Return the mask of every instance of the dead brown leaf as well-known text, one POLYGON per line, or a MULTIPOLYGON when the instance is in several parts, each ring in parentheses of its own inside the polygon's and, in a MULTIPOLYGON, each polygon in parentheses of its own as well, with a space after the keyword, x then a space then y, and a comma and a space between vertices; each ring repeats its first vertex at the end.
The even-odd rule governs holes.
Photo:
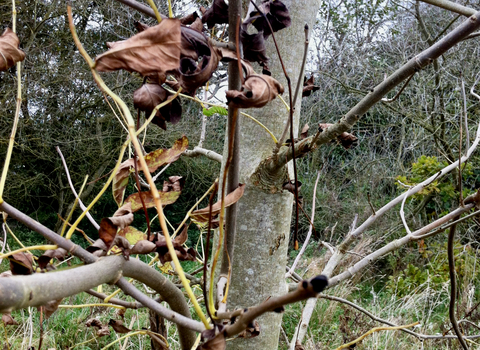
POLYGON ((260 333, 260 326, 259 324, 255 319, 252 324, 251 322, 246 329, 237 336, 240 338, 253 338, 259 335, 260 333))
POLYGON ((302 97, 307 97, 311 95, 311 93, 316 91, 320 89, 320 87, 314 85, 314 76, 312 73, 312 76, 308 79, 307 80, 305 76, 304 78, 304 82, 302 94, 302 97))
POLYGON ((116 333, 118 333, 122 334, 130 332, 131 330, 124 326, 122 320, 116 320, 110 319, 108 324, 113 328, 116 333))
MULTIPOLYGON (((225 196, 225 208, 235 203, 242 197, 245 190, 245 184, 240 184, 239 187, 232 192, 225 196)), ((204 223, 208 222, 208 218, 210 210, 210 206, 194 211, 190 215, 193 221, 204 223)), ((222 203, 221 204, 221 200, 212 205, 212 216, 215 216, 220 213, 222 203)))
POLYGON ((180 192, 182 191, 184 186, 185 180, 182 176, 171 176, 166 180, 165 180, 163 185, 162 192, 169 192, 173 191, 180 192))
POLYGON ((100 320, 95 318, 90 318, 92 319, 87 320, 85 324, 88 327, 92 327, 101 328, 103 325, 100 320))
POLYGON ((156 250, 156 244, 147 240, 141 240, 136 243, 131 250, 131 255, 138 254, 148 254, 156 250))
POLYGON ((291 19, 287 7, 279 0, 267 0, 258 6, 260 10, 266 16, 266 20, 262 15, 262 14, 255 10, 250 13, 250 17, 244 23, 245 25, 252 24, 259 32, 263 32, 265 38, 272 34, 270 27, 267 23, 267 18, 272 28, 273 32, 276 32, 291 25, 291 19))
POLYGON ((112 222, 110 218, 104 218, 101 220, 99 232, 99 237, 105 244, 108 250, 112 244, 117 232, 117 226, 112 222))
POLYGON ((173 95, 158 84, 151 83, 147 83, 135 91, 133 97, 134 103, 134 107, 145 112, 147 118, 150 117, 151 113, 157 105, 167 100, 171 100, 171 102, 159 109, 156 113, 152 121, 155 124, 165 130, 166 130, 166 121, 175 124, 180 121, 182 112, 182 107, 178 97, 172 100, 173 95))
POLYGON ((48 303, 43 306, 42 305, 45 315, 45 319, 48 319, 58 308, 63 299, 62 297, 61 299, 49 301, 48 303))
POLYGON ((133 218, 134 218, 132 211, 132 207, 131 203, 126 203, 121 207, 114 213, 113 217, 109 217, 109 218, 113 225, 117 226, 121 229, 123 229, 128 226, 133 222, 133 218))
MULTIPOLYGON (((349 149, 350 147, 354 147, 356 146, 358 142, 358 138, 352 134, 347 132, 344 132, 338 136, 337 135, 337 139, 345 149, 349 149)), ((327 129, 330 126, 334 124, 324 123, 320 123, 319 126, 320 129, 323 130, 327 129)))
POLYGON ((29 275, 33 273, 33 255, 29 253, 25 253, 17 253, 10 256, 8 258, 10 262, 10 269, 13 275, 29 275))
POLYGON ((20 42, 17 36, 10 28, 6 28, 4 32, 0 37, 0 71, 5 71, 10 68, 14 66, 17 62, 25 60, 25 54, 19 47, 20 42))
POLYGON ((213 5, 203 13, 202 22, 207 24, 207 26, 209 29, 213 28, 215 24, 224 24, 228 23, 228 6, 224 0, 214 0, 213 5))
POLYGON ((307 124, 309 123, 305 124, 301 131, 300 138, 302 140, 308 137, 309 125, 307 124))
POLYGON ((241 91, 233 90, 228 90, 226 93, 228 103, 239 108, 259 108, 264 106, 278 95, 284 92, 283 86, 275 79, 267 75, 259 75, 255 74, 247 77, 241 91))
POLYGON ((201 339, 204 344, 199 345, 196 350, 222 350, 226 349, 226 340, 224 330, 224 325, 217 325, 212 329, 206 330, 201 333, 201 339))
POLYGON ((179 65, 181 46, 181 36, 180 21, 176 19, 164 19, 157 25, 146 29, 126 40, 110 44, 110 49, 106 52, 95 59, 95 68, 99 71, 106 72, 120 69, 124 69, 130 72, 137 72, 144 76, 149 76, 159 82, 164 82, 168 71, 176 69, 179 65))
POLYGON ((2 316, 2 321, 6 326, 11 325, 18 325, 19 323, 15 320, 11 314, 12 313, 3 313, 2 316))
POLYGON ((193 23, 199 16, 197 12, 196 11, 192 13, 179 19, 182 25, 189 25, 193 23))
POLYGON ((193 96, 198 88, 204 85, 209 80, 216 69, 221 58, 221 53, 215 46, 214 48, 209 42, 208 45, 210 51, 208 55, 206 54, 202 56, 201 60, 197 61, 189 57, 185 57, 180 60, 180 65, 176 72, 176 75, 178 82, 185 92, 185 94, 193 96))

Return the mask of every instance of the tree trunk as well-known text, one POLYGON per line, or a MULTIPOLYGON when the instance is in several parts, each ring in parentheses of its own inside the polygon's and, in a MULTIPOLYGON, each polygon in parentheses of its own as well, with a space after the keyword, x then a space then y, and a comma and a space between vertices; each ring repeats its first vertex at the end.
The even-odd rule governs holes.
MULTIPOLYGON (((278 174, 277 185, 262 183, 262 187, 255 185, 255 170, 262 160, 272 155, 274 143, 268 134, 257 124, 243 117, 241 129, 240 156, 240 182, 247 184, 244 195, 239 202, 231 286, 227 306, 231 310, 261 303, 270 297, 283 294, 287 291, 284 279, 292 212, 293 196, 287 192, 270 193, 283 184, 286 174, 278 174)), ((288 74, 292 82, 292 93, 294 93, 301 67, 305 42, 304 27, 306 23, 312 29, 315 24, 316 16, 321 0, 283 0, 290 12, 292 23, 290 27, 277 32, 275 36, 288 74)), ((239 338, 227 343, 227 349, 277 349, 282 314, 270 313, 257 320, 262 328, 259 337, 245 340, 239 338)), ((288 113, 283 103, 277 98, 262 109, 251 109, 245 112, 251 114, 270 129, 277 137, 281 135, 288 117, 288 113)), ((272 76, 279 80, 285 88, 284 99, 288 101, 288 87, 272 38, 268 38, 267 48, 272 76)), ((301 96, 301 92, 297 100, 294 118, 294 130, 297 135, 301 96)))

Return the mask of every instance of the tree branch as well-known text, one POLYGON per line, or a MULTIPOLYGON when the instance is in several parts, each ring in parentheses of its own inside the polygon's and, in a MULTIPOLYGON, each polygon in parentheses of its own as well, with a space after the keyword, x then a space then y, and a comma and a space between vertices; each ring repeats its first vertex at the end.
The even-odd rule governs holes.
MULTIPOLYGON (((312 144, 313 137, 309 137, 296 144, 295 149, 295 157, 303 156, 319 146, 328 143, 342 133, 349 131, 362 115, 363 115, 374 105, 378 102, 390 91, 412 75, 428 65, 477 29, 480 25, 480 11, 476 13, 439 41, 430 47, 411 59, 373 89, 344 116, 335 124, 324 130, 316 140, 314 144, 312 144)), ((278 158, 272 157, 261 166, 269 173, 275 173, 279 170, 293 158, 292 149, 290 147, 279 150, 278 158)))
POLYGON ((466 16, 471 16, 475 14, 476 12, 475 10, 470 8, 451 1, 445 0, 419 0, 421 1, 441 8, 460 14, 466 16))

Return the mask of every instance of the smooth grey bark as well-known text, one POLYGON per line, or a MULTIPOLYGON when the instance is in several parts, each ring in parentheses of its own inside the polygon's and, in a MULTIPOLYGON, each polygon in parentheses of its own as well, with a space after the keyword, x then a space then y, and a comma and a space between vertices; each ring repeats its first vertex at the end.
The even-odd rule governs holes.
MULTIPOLYGON (((227 307, 231 310, 258 304, 270 297, 286 294, 287 290, 284 278, 292 210, 293 195, 289 193, 271 193, 253 184, 252 176, 261 161, 270 156, 275 145, 271 138, 261 127, 249 120, 243 120, 241 131, 240 162, 240 182, 247 184, 244 195, 238 204, 238 214, 232 277, 227 307)), ((276 33, 275 34, 286 69, 292 81, 292 91, 295 91, 296 81, 300 73, 305 38, 304 27, 306 23, 313 28, 321 0, 284 0, 293 21, 291 26, 276 33)), ((268 313, 257 320, 261 327, 260 335, 252 339, 237 339, 227 342, 227 350, 251 349, 277 349, 282 315, 275 313, 268 313)), ((277 98, 262 109, 251 109, 246 112, 252 115, 269 128, 275 135, 280 136, 287 121, 288 113, 282 102, 277 98)), ((272 76, 279 80, 285 88, 284 99, 288 102, 288 88, 272 38, 268 38, 267 48, 272 76)), ((298 131, 298 124, 301 99, 299 98, 295 107, 294 124, 295 135, 298 131)))

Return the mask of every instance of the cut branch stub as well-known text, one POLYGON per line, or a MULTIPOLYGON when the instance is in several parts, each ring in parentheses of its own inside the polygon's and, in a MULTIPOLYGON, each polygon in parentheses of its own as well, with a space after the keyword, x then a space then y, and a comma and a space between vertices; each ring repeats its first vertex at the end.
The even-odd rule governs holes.
POLYGON ((17 62, 25 60, 25 54, 19 47, 20 42, 17 36, 10 28, 6 28, 4 32, 0 37, 0 71, 4 71, 14 66, 17 62))
POLYGON ((177 68, 179 64, 181 48, 181 34, 180 21, 176 19, 163 19, 160 24, 146 29, 132 37, 126 40, 107 44, 111 50, 109 50, 95 59, 95 66, 96 70, 104 72, 114 71, 120 69, 124 69, 130 72, 137 72, 144 76, 148 76, 154 79, 158 82, 164 82, 166 78, 166 73, 177 68))

